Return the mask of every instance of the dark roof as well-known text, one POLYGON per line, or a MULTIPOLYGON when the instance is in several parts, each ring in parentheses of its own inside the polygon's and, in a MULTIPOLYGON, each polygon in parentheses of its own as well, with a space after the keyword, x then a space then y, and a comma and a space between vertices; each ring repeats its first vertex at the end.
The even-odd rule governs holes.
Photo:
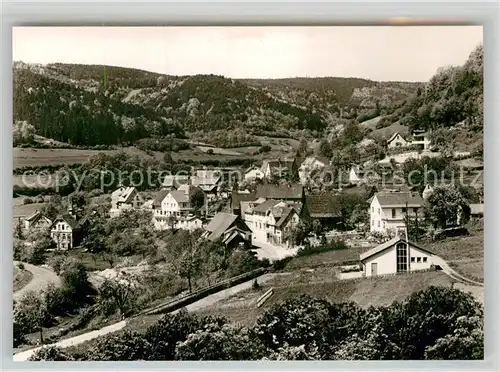
POLYGON ((307 210, 311 218, 325 218, 340 217, 340 206, 338 202, 339 196, 331 193, 322 193, 320 194, 314 194, 306 195, 305 199, 307 210))
POLYGON ((32 215, 26 218, 26 222, 27 221, 37 220, 41 215, 41 212, 37 210, 32 214, 32 215))
POLYGON ((382 192, 374 195, 378 201, 381 206, 400 206, 404 207, 408 204, 408 207, 418 207, 423 206, 424 202, 421 196, 416 193, 406 192, 382 192))
POLYGON ((413 243, 409 241, 407 241, 399 237, 396 237, 375 247, 361 254, 360 255, 360 261, 363 261, 372 256, 382 252, 390 248, 400 242, 402 242, 410 245, 417 249, 423 251, 432 255, 435 255, 435 253, 416 245, 413 243))
POLYGON ((65 213, 67 214, 60 215, 53 220, 52 225, 58 221, 62 220, 63 221, 67 223, 72 229, 75 229, 79 227, 79 223, 78 222, 74 217, 69 214, 65 213))
POLYGON ((155 194, 153 201, 153 207, 155 207, 156 208, 161 206, 161 203, 169 193, 171 191, 164 189, 162 189, 155 194))
POLYGON ((283 186, 278 186, 271 184, 263 184, 257 186, 256 195, 257 198, 274 199, 303 199, 303 186, 300 184, 287 185, 283 186))
POLYGON ((231 195, 231 209, 234 210, 239 210, 241 207, 240 202, 245 201, 253 201, 257 199, 256 196, 255 192, 250 193, 246 194, 239 193, 235 191, 233 191, 231 195))
POLYGON ((253 209, 254 212, 264 213, 271 208, 281 202, 278 200, 270 199, 256 205, 253 209))
POLYGON ((231 227, 234 222, 238 219, 238 215, 228 213, 224 213, 220 212, 222 213, 217 213, 214 217, 205 228, 210 233, 207 239, 214 241, 221 237, 223 233, 231 227))
POLYGON ((295 209, 293 207, 287 206, 285 207, 278 207, 272 208, 272 212, 275 217, 280 218, 276 221, 275 226, 279 227, 283 226, 282 225, 288 218, 292 213, 297 213, 295 209))
POLYGON ((168 175, 164 177, 163 186, 166 187, 172 187, 176 188, 180 186, 181 185, 186 184, 190 182, 190 176, 188 175, 168 175))

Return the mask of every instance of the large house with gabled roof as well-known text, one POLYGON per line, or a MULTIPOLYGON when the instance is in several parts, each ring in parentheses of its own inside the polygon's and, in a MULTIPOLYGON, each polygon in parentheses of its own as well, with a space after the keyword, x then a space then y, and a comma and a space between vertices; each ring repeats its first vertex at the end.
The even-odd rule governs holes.
POLYGON ((221 212, 215 215, 205 228, 205 231, 201 237, 212 241, 216 241, 220 240, 226 246, 234 248, 236 247, 245 248, 250 246, 251 234, 251 230, 244 222, 239 215, 221 212))
POLYGON ((406 218, 417 219, 423 215, 419 213, 425 202, 418 193, 408 192, 378 192, 369 200, 370 206, 369 215, 370 213, 370 232, 386 232, 389 230, 400 230, 406 228, 406 218))
POLYGON ((50 236, 55 243, 58 250, 67 250, 78 246, 84 237, 85 228, 86 228, 89 222, 85 219, 78 219, 72 212, 71 207, 68 212, 57 216, 52 222, 50 229, 50 236))
POLYGON ((49 229, 52 224, 52 220, 47 217, 44 215, 38 210, 36 210, 33 214, 24 219, 23 224, 23 228, 28 231, 37 230, 44 230, 49 229))

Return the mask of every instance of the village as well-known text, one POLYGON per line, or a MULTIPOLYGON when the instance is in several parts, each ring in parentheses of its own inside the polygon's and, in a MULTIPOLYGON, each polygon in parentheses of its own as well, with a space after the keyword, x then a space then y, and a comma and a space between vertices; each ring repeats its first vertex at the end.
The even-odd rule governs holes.
MULTIPOLYGON (((484 360, 485 205, 482 29, 457 25, 456 35, 435 26, 424 46, 419 44, 425 28, 394 28, 374 37, 382 27, 348 27, 343 37, 338 28, 268 28, 231 32, 220 27, 193 33, 153 27, 149 37, 141 37, 141 28, 129 28, 141 42, 132 43, 139 52, 135 66, 122 48, 122 35, 101 29, 117 45, 115 67, 98 56, 94 64, 24 60, 22 52, 13 64, 14 103, 12 132, 14 155, 12 174, 13 361, 356 360, 484 360), (167 69, 144 49, 154 34, 174 56, 167 69), (284 51, 295 48, 309 58, 292 64, 284 51), (251 40, 271 42, 272 48, 247 52, 251 40), (400 56, 398 68, 387 67, 391 50, 400 56), (317 40, 318 58, 305 50, 317 40), (187 45, 195 58, 189 61, 180 45, 187 45), (361 55, 375 45, 379 52, 361 55), (272 59, 283 62, 270 71, 272 59), (266 63, 253 66, 256 55, 266 63), (456 57, 443 47, 456 48, 456 57), (466 43, 458 29, 471 38, 466 43), (450 39, 464 42, 453 46, 450 39), (204 36, 211 44, 200 44, 204 36)), ((28 51, 40 35, 24 27, 18 38, 28 51)), ((61 37, 71 36, 98 46, 101 42, 68 29, 61 37)))
MULTIPOLYGON (((193 170, 192 175, 167 175, 164 179, 161 189, 146 197, 133 186, 121 186, 110 194, 111 206, 105 217, 116 218, 125 211, 136 210, 148 212, 155 230, 203 230, 202 239, 221 241, 228 247, 255 251, 259 259, 279 260, 295 254, 304 244, 319 245, 335 238, 356 239, 358 245, 363 240, 366 247, 395 236, 408 242, 408 224, 424 220, 423 208, 425 201, 432 194, 434 185, 428 184, 421 191, 394 177, 399 165, 396 161, 380 160, 378 172, 367 164, 354 164, 341 175, 345 183, 325 182, 329 186, 326 190, 321 183, 329 172, 332 179, 334 165, 324 156, 309 155, 299 164, 296 159, 265 160, 261 166, 253 166, 243 172, 225 169, 211 169, 193 170), (360 214, 356 227, 351 231, 342 218, 341 203, 342 196, 360 189, 368 190, 370 198, 352 208, 351 212, 360 214), (299 237, 296 230, 307 224, 310 228, 299 237), (218 212, 212 211, 215 204, 218 212)), ((76 215, 70 202, 67 212, 52 220, 38 211, 24 218, 18 217, 18 222, 26 232, 43 229, 49 231, 55 250, 70 250, 79 246, 85 236, 89 221, 76 215)), ((381 245, 374 247, 372 253, 360 255, 360 270, 363 276, 390 274, 398 272, 429 269, 433 264, 424 251, 410 251, 407 243, 404 252, 399 250, 394 261, 379 253, 385 250, 386 242, 381 245)), ((409 147, 420 147, 419 156, 440 155, 430 151, 431 145, 428 135, 417 132, 409 142, 398 132, 387 139, 387 150, 409 147)), ((482 218, 484 204, 480 203, 466 205, 469 209, 458 214, 456 221, 449 221, 449 228, 463 225, 459 218, 482 218)), ((482 195, 482 183, 475 183, 474 188, 482 195)), ((482 170, 476 166, 473 171, 482 170)))

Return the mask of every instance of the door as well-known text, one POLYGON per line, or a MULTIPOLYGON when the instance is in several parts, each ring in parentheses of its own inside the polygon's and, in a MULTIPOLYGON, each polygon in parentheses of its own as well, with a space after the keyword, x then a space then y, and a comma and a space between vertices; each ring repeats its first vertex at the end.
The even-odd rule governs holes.
POLYGON ((372 276, 376 276, 377 274, 377 263, 371 263, 371 274, 372 276))

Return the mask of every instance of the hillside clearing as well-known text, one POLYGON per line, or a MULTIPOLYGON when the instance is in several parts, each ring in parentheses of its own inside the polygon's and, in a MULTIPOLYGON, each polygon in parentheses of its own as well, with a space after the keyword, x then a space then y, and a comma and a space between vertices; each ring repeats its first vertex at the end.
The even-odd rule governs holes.
POLYGON ((324 271, 320 274, 316 272, 295 272, 290 275, 276 278, 262 285, 257 291, 251 290, 239 294, 219 303, 215 306, 198 311, 197 314, 204 315, 213 315, 224 316, 233 321, 248 325, 252 325, 258 317, 273 305, 285 300, 304 294, 319 298, 323 298, 333 302, 348 302, 352 301, 364 308, 371 306, 386 306, 395 301, 401 301, 414 292, 425 289, 430 286, 451 286, 453 280, 441 272, 434 272, 416 273, 386 277, 338 281, 333 274, 328 281, 328 272, 324 271), (259 309, 255 305, 258 298, 270 288, 274 288, 275 294, 259 309))

